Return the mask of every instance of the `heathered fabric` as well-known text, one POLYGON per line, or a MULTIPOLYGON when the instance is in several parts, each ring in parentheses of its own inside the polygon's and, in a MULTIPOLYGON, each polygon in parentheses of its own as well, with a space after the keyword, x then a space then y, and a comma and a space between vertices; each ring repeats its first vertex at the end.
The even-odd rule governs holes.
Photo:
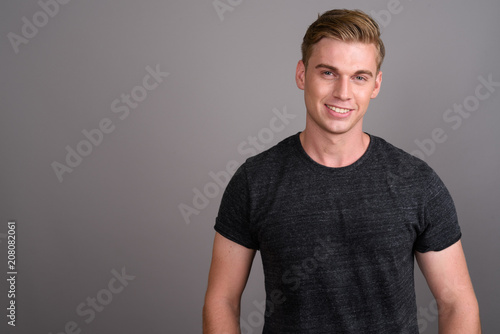
POLYGON ((316 163, 303 150, 297 133, 268 150, 247 160, 236 172, 224 193, 214 229, 227 238, 248 248, 260 250, 264 270, 267 301, 263 333, 391 333, 418 333, 417 314, 414 285, 414 252, 439 251, 457 242, 461 236, 454 205, 448 191, 434 171, 424 162, 391 145, 381 138, 370 135, 370 144, 363 156, 351 165, 339 168, 330 168, 316 163))

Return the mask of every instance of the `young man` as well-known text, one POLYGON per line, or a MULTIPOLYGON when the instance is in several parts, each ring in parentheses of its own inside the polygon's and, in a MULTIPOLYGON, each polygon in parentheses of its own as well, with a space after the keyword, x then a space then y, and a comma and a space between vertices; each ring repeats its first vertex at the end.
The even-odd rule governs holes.
POLYGON ((246 161, 234 175, 224 194, 215 227, 216 233, 204 309, 204 333, 239 333, 240 301, 256 250, 260 250, 264 269, 267 300, 263 333, 418 333, 413 270, 415 257, 439 306, 439 333, 467 334, 480 333, 478 305, 469 276, 460 240, 461 234, 452 199, 440 179, 427 164, 375 136, 362 132, 362 122, 370 101, 378 95, 382 80, 381 66, 385 51, 376 22, 361 11, 333 10, 323 14, 309 27, 302 44, 302 59, 297 63, 296 84, 304 93, 307 114, 305 130, 284 140, 272 148, 246 161))

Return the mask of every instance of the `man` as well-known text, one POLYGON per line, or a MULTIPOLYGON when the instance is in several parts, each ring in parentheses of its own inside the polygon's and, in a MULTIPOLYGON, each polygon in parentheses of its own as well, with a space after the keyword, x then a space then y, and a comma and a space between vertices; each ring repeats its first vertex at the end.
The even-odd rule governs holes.
POLYGON ((266 304, 264 333, 418 333, 413 268, 415 257, 439 306, 439 333, 480 333, 478 305, 469 276, 460 240, 461 234, 452 199, 440 179, 426 163, 396 148, 382 139, 362 131, 362 122, 370 101, 378 95, 382 80, 381 66, 385 53, 377 23, 362 11, 333 10, 323 14, 309 28, 302 43, 302 58, 296 67, 296 84, 304 93, 307 114, 305 130, 284 140, 272 148, 247 160, 234 175, 224 194, 215 227, 216 233, 204 309, 204 333, 239 333, 240 301, 256 250, 260 250, 265 274, 266 304))

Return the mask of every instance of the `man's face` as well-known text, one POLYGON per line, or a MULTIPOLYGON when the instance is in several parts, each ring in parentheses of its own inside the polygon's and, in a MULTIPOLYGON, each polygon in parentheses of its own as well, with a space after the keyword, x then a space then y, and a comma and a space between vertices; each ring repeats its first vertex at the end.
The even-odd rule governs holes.
POLYGON ((349 43, 328 38, 322 38, 314 47, 306 70, 302 61, 298 63, 296 73, 297 86, 304 91, 305 101, 307 112, 307 118, 306 129, 332 134, 362 133, 362 120, 371 99, 378 95, 382 79, 382 72, 377 73, 377 65, 376 61, 377 51, 375 45, 355 42, 349 43))

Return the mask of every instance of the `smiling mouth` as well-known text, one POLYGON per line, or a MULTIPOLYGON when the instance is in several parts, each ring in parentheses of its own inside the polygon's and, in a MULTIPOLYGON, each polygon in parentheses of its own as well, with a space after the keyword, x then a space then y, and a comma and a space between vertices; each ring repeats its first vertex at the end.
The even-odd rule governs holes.
POLYGON ((352 109, 347 109, 339 108, 325 104, 326 108, 327 107, 331 110, 341 114, 345 114, 349 112, 352 109))

